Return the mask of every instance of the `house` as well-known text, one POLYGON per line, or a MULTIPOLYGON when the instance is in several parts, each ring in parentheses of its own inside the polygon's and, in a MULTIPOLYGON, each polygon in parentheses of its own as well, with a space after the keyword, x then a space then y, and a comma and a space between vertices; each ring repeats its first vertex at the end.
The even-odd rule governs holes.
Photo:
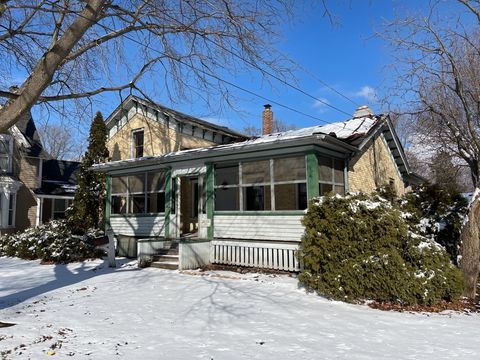
MULTIPOLYGON (((277 133, 268 133, 272 130, 273 114, 270 105, 266 105, 262 117, 264 133, 261 137, 183 150, 179 148, 167 153, 115 161, 95 166, 96 170, 107 173, 108 200, 107 205, 107 226, 112 229, 117 239, 128 237, 133 241, 139 257, 150 256, 179 240, 179 268, 190 268, 209 263, 262 267, 295 271, 300 268, 295 255, 304 230, 301 221, 309 200, 328 193, 369 192, 384 184, 390 184, 400 196, 405 190, 405 180, 409 175, 408 165, 400 143, 388 115, 374 115, 367 106, 358 108, 352 119, 342 122, 277 133)), ((130 125, 131 149, 135 153, 135 129, 130 125)), ((134 117, 135 109, 124 122, 134 117)), ((179 135, 175 131, 171 134, 177 139, 179 135)))
POLYGON ((135 96, 130 95, 118 106, 106 120, 108 135, 107 147, 112 161, 159 155, 179 151, 246 140, 246 136, 226 128, 208 122, 150 102, 135 96))
MULTIPOLYGON (((0 234, 7 234, 40 224, 53 218, 63 217, 62 204, 67 205, 66 201, 73 199, 73 192, 60 193, 51 189, 53 182, 55 187, 62 187, 64 179, 56 176, 51 169, 59 166, 62 162, 51 159, 48 153, 44 150, 30 111, 5 133, 0 135, 0 234), (43 211, 44 203, 49 203, 51 210, 43 211), (46 202, 41 199, 48 198, 46 202)), ((70 170, 78 167, 78 163, 71 162, 70 170)))

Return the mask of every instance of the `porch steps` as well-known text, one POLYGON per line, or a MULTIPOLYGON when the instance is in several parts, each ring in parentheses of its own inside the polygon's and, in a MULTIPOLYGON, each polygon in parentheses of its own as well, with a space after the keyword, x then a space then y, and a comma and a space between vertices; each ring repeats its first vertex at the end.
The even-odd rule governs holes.
POLYGON ((173 245, 171 248, 158 251, 158 254, 153 256, 153 260, 150 266, 152 267, 164 269, 177 270, 179 266, 178 245, 179 244, 173 245))

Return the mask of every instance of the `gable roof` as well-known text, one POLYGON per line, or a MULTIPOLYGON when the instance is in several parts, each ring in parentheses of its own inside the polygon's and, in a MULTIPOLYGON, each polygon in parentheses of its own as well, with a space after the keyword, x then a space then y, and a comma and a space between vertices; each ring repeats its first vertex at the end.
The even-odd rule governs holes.
POLYGON ((30 111, 29 111, 21 117, 9 130, 9 131, 17 141, 20 145, 20 151, 26 156, 36 157, 49 158, 50 156, 44 149, 32 116, 30 111))
POLYGON ((198 127, 218 133, 232 138, 236 140, 244 140, 249 137, 233 130, 232 130, 227 127, 218 125, 180 112, 162 105, 154 103, 133 95, 129 95, 108 117, 105 121, 107 128, 109 129, 114 126, 115 122, 114 120, 122 116, 122 112, 128 112, 133 106, 141 106, 152 110, 158 114, 166 114, 178 122, 185 123, 189 123, 198 127))
POLYGON ((147 166, 155 164, 165 164, 195 158, 221 157, 230 154, 237 154, 268 149, 279 148, 295 145, 317 145, 348 154, 360 153, 368 143, 376 136, 382 134, 400 172, 406 177, 409 173, 408 164, 402 148, 388 115, 383 114, 358 117, 346 121, 275 133, 258 137, 235 143, 180 151, 161 155, 136 159, 121 160, 93 166, 96 170, 106 170, 106 171, 139 166, 147 166))

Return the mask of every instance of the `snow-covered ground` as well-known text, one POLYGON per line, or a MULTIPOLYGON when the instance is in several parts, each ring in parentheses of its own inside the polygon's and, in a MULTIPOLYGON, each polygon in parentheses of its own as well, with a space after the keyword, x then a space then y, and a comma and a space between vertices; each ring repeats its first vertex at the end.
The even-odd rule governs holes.
POLYGON ((454 313, 432 314, 416 314, 378 311, 362 306, 330 301, 298 288, 296 279, 288 276, 249 274, 245 275, 227 272, 180 272, 148 268, 138 270, 134 264, 120 260, 118 269, 109 269, 101 260, 67 265, 48 265, 8 258, 0 258, 0 322, 16 323, 11 327, 0 329, 0 357, 8 359, 41 359, 45 358, 72 359, 295 359, 480 359, 480 316, 454 313))

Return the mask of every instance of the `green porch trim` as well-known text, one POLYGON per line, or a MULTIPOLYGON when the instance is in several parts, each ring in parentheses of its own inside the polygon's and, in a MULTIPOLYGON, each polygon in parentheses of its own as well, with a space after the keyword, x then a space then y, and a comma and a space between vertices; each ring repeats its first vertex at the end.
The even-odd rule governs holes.
POLYGON ((207 198, 206 201, 207 213, 207 217, 210 223, 207 232, 207 237, 212 240, 214 236, 214 167, 213 163, 206 163, 206 194, 207 198))
POLYGON ((317 157, 315 153, 311 152, 306 154, 306 161, 307 183, 307 198, 309 201, 315 197, 319 196, 319 187, 318 166, 318 162, 317 157))
POLYGON ((164 237, 168 239, 170 236, 169 230, 170 228, 171 206, 172 202, 172 188, 171 169, 170 169, 166 171, 165 182, 165 210, 164 214, 165 218, 164 225, 164 237))
POLYGON ((110 221, 111 215, 111 184, 112 180, 111 176, 106 176, 106 190, 105 211, 105 230, 106 232, 111 230, 111 225, 110 221))
POLYGON ((214 215, 223 216, 293 216, 304 215, 304 211, 302 210, 295 210, 287 211, 289 210, 284 210, 282 211, 216 211, 215 210, 214 215))

